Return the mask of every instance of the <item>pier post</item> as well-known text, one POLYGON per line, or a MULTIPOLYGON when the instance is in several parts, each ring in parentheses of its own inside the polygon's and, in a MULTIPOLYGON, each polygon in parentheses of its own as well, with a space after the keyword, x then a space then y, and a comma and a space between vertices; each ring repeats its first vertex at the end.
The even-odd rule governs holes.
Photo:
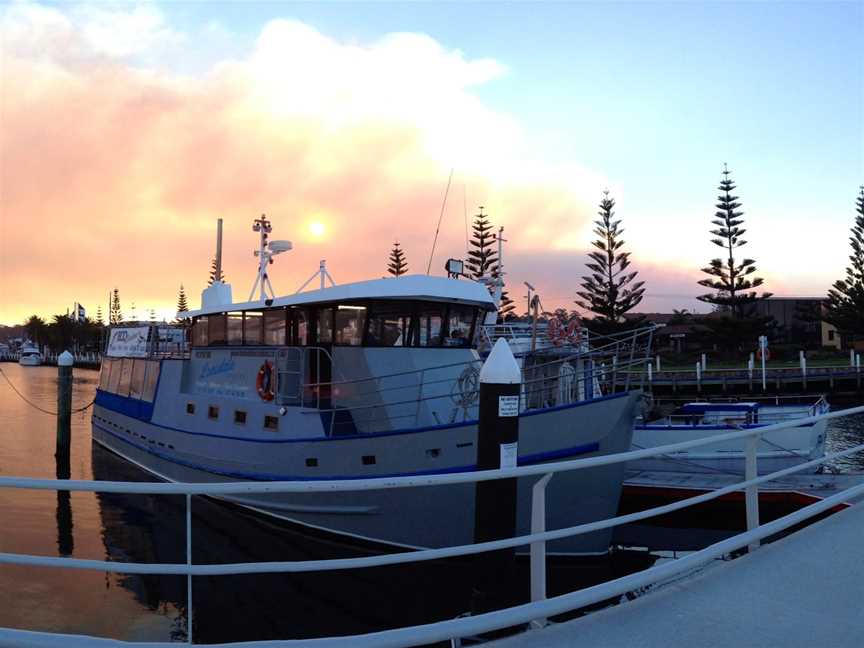
POLYGON ((701 365, 698 361, 695 366, 696 368, 696 372, 697 392, 701 393, 702 389, 702 382, 701 365))
MULTIPOLYGON (((519 401, 521 373, 507 341, 501 338, 496 343, 480 372, 478 437, 477 442, 477 467, 478 471, 517 467, 519 424, 519 401)), ((516 531, 517 478, 508 478, 475 483, 475 514, 474 543, 515 537, 516 531)), ((472 598, 472 613, 478 614, 509 606, 515 601, 515 548, 477 553, 472 598)))
POLYGON ((707 356, 704 352, 701 355, 701 368, 704 373, 707 369, 707 356))
POLYGON ((653 389, 653 368, 650 362, 647 365, 647 371, 648 389, 650 393, 653 389))
POLYGON ((807 389, 807 364, 805 352, 802 349, 799 353, 799 360, 801 368, 802 376, 802 382, 803 390, 806 391, 807 389))
POLYGON ((64 461, 68 464, 70 449, 71 425, 71 407, 73 368, 74 359, 70 351, 65 351, 57 358, 58 372, 57 410, 56 445, 55 457, 59 464, 64 461))
POLYGON ((748 361, 748 389, 752 394, 753 388, 753 375, 755 363, 754 362, 754 355, 751 351, 748 361))

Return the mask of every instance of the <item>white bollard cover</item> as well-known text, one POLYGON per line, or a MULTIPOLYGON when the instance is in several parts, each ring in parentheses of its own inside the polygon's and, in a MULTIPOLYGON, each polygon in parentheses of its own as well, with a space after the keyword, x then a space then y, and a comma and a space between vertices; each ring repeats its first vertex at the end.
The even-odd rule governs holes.
POLYGON ((479 378, 481 383, 502 384, 519 384, 521 380, 521 371, 509 345, 504 338, 499 338, 481 369, 479 378))
POLYGON ((67 350, 60 354, 57 360, 58 366, 72 366, 74 362, 74 358, 72 354, 67 350))

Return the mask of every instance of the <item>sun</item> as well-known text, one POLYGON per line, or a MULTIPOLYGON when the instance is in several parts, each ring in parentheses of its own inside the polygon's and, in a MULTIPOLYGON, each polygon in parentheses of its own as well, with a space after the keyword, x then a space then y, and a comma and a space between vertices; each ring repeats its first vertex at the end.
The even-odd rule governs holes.
POLYGON ((312 236, 317 239, 323 238, 326 233, 326 227, 324 223, 316 220, 309 223, 308 225, 308 229, 312 236))

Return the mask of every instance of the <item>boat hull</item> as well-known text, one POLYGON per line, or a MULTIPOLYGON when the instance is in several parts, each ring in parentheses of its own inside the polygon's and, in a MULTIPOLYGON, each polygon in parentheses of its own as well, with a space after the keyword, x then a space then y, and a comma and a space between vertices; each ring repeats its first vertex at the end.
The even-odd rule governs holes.
MULTIPOLYGON (((100 405, 98 399, 93 414, 93 440, 164 480, 179 482, 220 482, 249 480, 248 474, 259 471, 265 460, 270 479, 332 479, 471 471, 476 458, 476 422, 439 426, 396 434, 362 435, 318 441, 268 444, 265 457, 248 442, 224 440, 217 444, 190 446, 198 439, 190 433, 139 419, 100 405), (314 455, 317 466, 329 466, 328 474, 317 474, 311 469, 300 474, 272 474, 273 465, 297 466, 297 459, 314 455), (426 457, 432 467, 424 469, 406 458, 407 472, 395 471, 387 456, 426 457), (360 459, 372 456, 381 460, 357 475, 360 459)), ((364 541, 410 547, 440 547, 472 543, 473 537, 475 484, 331 493, 288 493, 225 497, 232 502, 294 523, 364 541)), ((633 392, 525 414, 520 417, 519 464, 524 465, 621 452, 630 447, 633 422, 640 394, 633 392)), ((613 517, 618 507, 625 467, 624 463, 556 474, 547 488, 547 529, 553 529, 613 517)), ((578 554, 605 553, 610 545, 611 529, 549 543, 549 552, 578 554)), ((529 533, 531 488, 539 476, 518 479, 518 534, 529 533)))
POLYGON ((24 366, 41 366, 42 362, 41 358, 34 356, 21 356, 18 361, 19 365, 24 366))

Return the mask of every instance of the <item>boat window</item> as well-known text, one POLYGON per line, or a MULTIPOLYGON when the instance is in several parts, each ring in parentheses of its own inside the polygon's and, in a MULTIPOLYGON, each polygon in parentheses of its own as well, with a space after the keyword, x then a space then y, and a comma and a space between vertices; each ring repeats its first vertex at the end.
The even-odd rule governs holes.
POLYGON ((300 346, 305 346, 309 344, 309 319, 310 319, 308 311, 304 309, 292 309, 292 313, 296 327, 296 332, 295 343, 300 346))
POLYGON ((143 395, 144 384, 147 360, 137 359, 133 361, 132 375, 131 379, 129 396, 136 399, 141 399, 143 395))
POLYGON ((243 341, 243 312, 233 312, 226 315, 227 333, 227 343, 230 345, 242 345, 243 341))
POLYGON ((244 328, 244 343, 247 345, 260 345, 263 341, 263 322, 262 313, 258 311, 248 311, 245 313, 244 328))
POLYGON ((112 364, 111 371, 109 379, 107 391, 111 393, 117 393, 118 386, 119 384, 122 366, 122 359, 113 359, 112 364))
POLYGON ((268 415, 264 417, 264 428, 271 430, 278 430, 279 425, 279 421, 278 417, 268 415))
POLYGON ((427 306, 423 305, 418 313, 419 327, 419 345, 425 347, 436 347, 441 345, 442 341, 442 328, 444 316, 444 306, 427 306))
POLYGON ((359 346, 361 343, 366 314, 366 308, 361 306, 348 306, 340 305, 336 311, 335 316, 335 343, 344 345, 359 346))
POLYGON ((226 317, 224 313, 223 314, 211 315, 208 318, 209 324, 208 329, 209 345, 222 345, 226 344, 227 337, 226 332, 226 317))
POLYGON ((317 342, 323 344, 333 343, 333 308, 323 308, 319 310, 318 317, 317 342))
POLYGON ((413 316, 412 311, 412 304, 401 302, 383 303, 373 304, 370 310, 367 337, 367 346, 382 346, 393 347, 410 346, 415 337, 416 331, 416 326, 412 327, 413 316))
POLYGON ((209 405, 208 408, 208 419, 218 419, 219 415, 219 406, 209 405))
POLYGON ((286 318, 287 310, 283 309, 265 311, 263 315, 264 319, 264 343, 268 345, 277 345, 281 346, 286 344, 286 318))
POLYGON ((186 413, 192 415, 194 415, 195 411, 195 403, 193 402, 187 402, 186 407, 186 413))
POLYGON ((160 363, 157 359, 156 361, 147 361, 144 383, 142 399, 148 402, 153 402, 156 392, 160 369, 160 363))
POLYGON ((447 329, 443 340, 444 346, 455 347, 464 347, 471 346, 476 309, 466 306, 450 305, 447 320, 447 329))
POLYGON ((207 316, 203 316, 194 319, 192 333, 192 340, 193 346, 207 346, 209 338, 208 333, 208 320, 207 316))
POLYGON ((116 393, 122 396, 129 396, 129 392, 131 380, 133 361, 131 358, 124 358, 122 361, 122 366, 120 374, 120 378, 116 393))
POLYGON ((246 422, 247 415, 246 411, 240 410, 234 410, 234 424, 245 424, 246 422))
POLYGON ((105 391, 108 389, 111 368, 114 362, 113 359, 103 358, 100 375, 99 389, 105 391))

